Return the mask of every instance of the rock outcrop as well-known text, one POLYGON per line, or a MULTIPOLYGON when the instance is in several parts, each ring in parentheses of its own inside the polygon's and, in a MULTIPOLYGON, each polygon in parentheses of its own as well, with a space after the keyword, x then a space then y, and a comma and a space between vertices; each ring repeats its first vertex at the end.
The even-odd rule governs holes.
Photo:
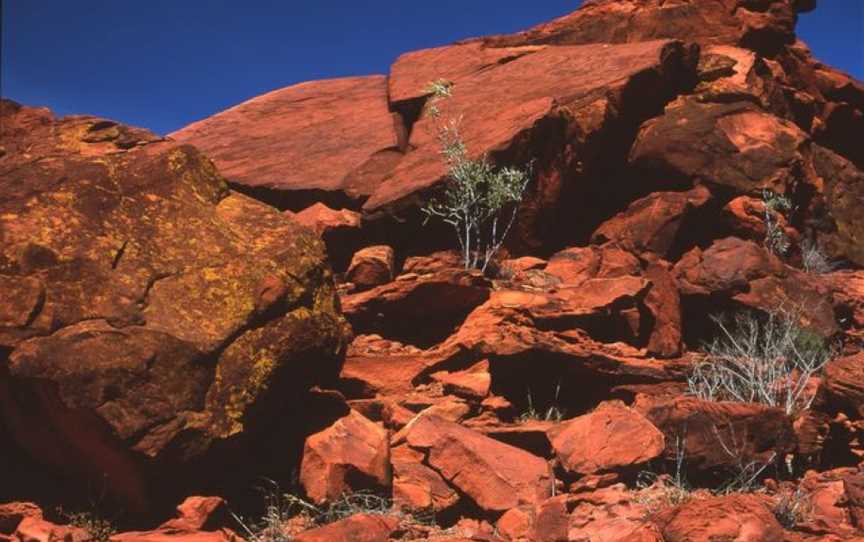
MULTIPOLYGON (((388 74, 304 83, 265 94, 175 132, 168 138, 93 117, 54 118, 49 112, 2 101, 0 240, 0 441, 16 454, 0 460, 0 475, 37 488, 19 497, 0 483, 0 495, 42 503, 33 467, 64 473, 80 483, 104 480, 110 494, 136 513, 208 490, 256 513, 245 494, 259 476, 273 476, 264 512, 269 537, 307 540, 544 542, 807 541, 855 540, 864 534, 864 248, 860 205, 864 191, 864 84, 817 61, 794 34, 797 15, 815 8, 814 0, 586 0, 576 12, 523 32, 475 39, 400 55, 388 74), (448 224, 426 225, 420 206, 449 182, 437 132, 441 118, 457 118, 469 154, 500 166, 531 166, 531 179, 506 242, 485 272, 465 268, 448 224), (703 346, 721 335, 715 316, 737 314, 762 322, 774 314, 795 316, 800 331, 778 350, 745 336, 709 384, 719 390, 726 371, 753 369, 754 352, 780 369, 753 394, 694 394, 687 377, 714 361, 703 346), (453 95, 430 117, 428 82, 447 80, 453 95), (792 382, 801 395, 783 410, 764 397, 792 382), (810 371, 790 367, 789 349, 829 362, 810 371)), ((199 497, 185 501, 174 520, 114 536, 117 541, 256 538, 257 524, 224 524, 225 500, 199 497)), ((0 542, 88 536, 31 504, 0 505, 0 542)))
POLYGON ((302 426, 302 397, 312 386, 332 381, 338 373, 347 333, 321 243, 314 236, 267 205, 231 191, 210 161, 192 147, 161 140, 150 133, 92 117, 55 118, 50 112, 2 101, 2 138, 5 152, 0 161, 4 189, 0 205, 0 280, 3 284, 0 381, 0 413, 15 443, 46 467, 89 479, 138 510, 150 507, 153 487, 184 480, 183 464, 199 461, 219 442, 248 440, 252 435, 273 430, 273 412, 302 426), (167 469, 175 475, 150 477, 152 468, 167 469))

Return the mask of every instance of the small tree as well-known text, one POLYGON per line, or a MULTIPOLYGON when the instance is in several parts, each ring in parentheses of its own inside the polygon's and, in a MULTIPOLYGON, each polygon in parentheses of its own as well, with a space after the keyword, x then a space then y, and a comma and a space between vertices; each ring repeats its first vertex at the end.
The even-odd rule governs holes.
POLYGON ((449 224, 456 230, 465 268, 475 268, 485 271, 490 262, 501 247, 515 220, 518 208, 530 179, 530 166, 523 169, 511 167, 496 168, 485 156, 475 159, 471 159, 460 131, 461 117, 444 119, 439 105, 452 96, 452 86, 448 81, 439 80, 429 84, 425 91, 431 95, 427 111, 437 124, 437 135, 443 157, 447 166, 447 183, 443 194, 429 201, 422 209, 428 218, 436 217, 449 224))

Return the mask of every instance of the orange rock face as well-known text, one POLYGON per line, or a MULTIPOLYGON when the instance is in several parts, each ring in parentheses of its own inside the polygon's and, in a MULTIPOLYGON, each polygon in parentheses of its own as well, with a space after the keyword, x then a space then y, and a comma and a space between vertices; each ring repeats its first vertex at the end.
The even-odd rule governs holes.
POLYGON ((544 460, 517 448, 503 444, 458 425, 432 416, 420 416, 407 426, 404 433, 404 438, 407 445, 426 454, 425 464, 440 474, 447 483, 470 498, 485 511, 504 511, 522 504, 534 504, 549 496, 552 490, 552 482, 549 468, 544 460))
POLYGON ((374 76, 304 83, 266 94, 174 132, 169 136, 181 142, 193 144, 209 155, 226 178, 245 187, 280 191, 319 191, 325 193, 338 193, 341 199, 368 196, 382 177, 381 170, 398 155, 399 135, 392 115, 387 110, 387 78, 374 76))
POLYGON ((372 287, 390 282, 394 277, 394 253, 391 247, 384 245, 378 245, 364 248, 354 254, 346 274, 346 280, 358 287, 363 288, 372 287))
POLYGON ((781 542, 784 538, 783 529, 771 512, 764 500, 755 495, 730 495, 702 500, 694 500, 668 512, 660 520, 664 539, 671 542, 708 542, 725 539, 749 541, 781 542))
POLYGON ((593 412, 558 425, 547 431, 551 444, 566 471, 585 475, 645 463, 660 456, 665 448, 664 435, 641 415, 619 403, 603 403, 593 412))
POLYGON ((304 487, 306 494, 316 503, 332 502, 343 495, 355 491, 385 488, 390 485, 391 472, 388 436, 386 431, 354 410, 325 430, 307 438, 300 473, 300 480, 304 487))
MULTIPOLYGON (((115 542, 269 540, 419 542, 834 542, 864 539, 864 270, 864 171, 864 84, 817 61, 795 35, 796 14, 815 8, 813 0, 587 0, 572 14, 517 34, 480 38, 401 55, 385 75, 302 83, 249 100, 161 139, 148 132, 92 117, 55 118, 49 111, 0 103, 0 502, 0 542, 83 538, 90 535, 23 501, 81 504, 87 489, 104 486, 107 500, 131 514, 115 542), (687 380, 697 363, 712 362, 706 345, 723 333, 712 317, 745 313, 756 319, 793 310, 805 332, 791 341, 798 352, 826 352, 831 361, 802 381, 806 399, 794 416, 764 403, 706 401, 690 395, 687 380), (438 138, 441 118, 458 118, 468 154, 497 166, 531 166, 531 177, 508 238, 485 273, 465 267, 448 224, 425 223, 421 207, 450 181, 438 138), (431 117, 428 82, 446 79, 453 96, 436 102, 442 117, 431 117), (262 477, 273 481, 263 504, 248 495, 262 477), (789 250, 777 255, 765 239, 771 233, 785 237, 789 250), (788 198, 788 207, 765 208, 765 190, 788 198), (167 523, 162 516, 190 493, 179 509, 167 523), (78 495, 58 495, 69 478, 78 495)), ((738 350, 717 372, 749 369, 753 349, 783 369, 761 391, 802 378, 785 350, 759 351, 767 340, 738 336, 738 350)))

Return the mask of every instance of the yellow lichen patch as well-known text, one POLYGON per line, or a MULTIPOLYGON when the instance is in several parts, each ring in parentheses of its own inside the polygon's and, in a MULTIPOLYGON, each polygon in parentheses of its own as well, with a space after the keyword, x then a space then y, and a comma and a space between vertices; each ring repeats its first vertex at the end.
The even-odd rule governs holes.
POLYGON ((150 291, 147 307, 144 312, 148 327, 165 331, 192 343, 205 350, 210 350, 248 323, 255 313, 256 289, 262 269, 249 267, 244 261, 232 261, 223 266, 188 270, 178 276, 166 278, 157 282, 150 291))

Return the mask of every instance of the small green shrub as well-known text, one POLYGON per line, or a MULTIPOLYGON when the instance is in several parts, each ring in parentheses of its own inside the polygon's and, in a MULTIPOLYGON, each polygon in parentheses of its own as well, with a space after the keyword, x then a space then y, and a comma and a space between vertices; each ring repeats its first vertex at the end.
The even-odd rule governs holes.
POLYGON ((775 254, 782 257, 786 255, 791 245, 790 241, 779 219, 777 218, 775 213, 785 216, 792 208, 792 204, 790 199, 784 195, 777 194, 769 190, 762 191, 762 198, 764 205, 764 214, 763 218, 766 229, 764 244, 766 248, 775 254))
POLYGON ((105 519, 95 512, 78 512, 64 514, 70 525, 82 529, 87 532, 93 542, 108 542, 117 531, 111 522, 105 519))
POLYGON ((430 96, 426 112, 436 121, 441 153, 447 165, 448 178, 443 194, 433 198, 422 208, 428 219, 433 217, 441 220, 455 229, 465 267, 485 270, 500 248, 515 221, 519 204, 522 200, 530 178, 530 167, 520 168, 509 167, 497 168, 485 157, 471 158, 460 131, 461 118, 443 118, 440 103, 452 97, 452 86, 448 81, 439 80, 429 84, 425 90, 430 96))

